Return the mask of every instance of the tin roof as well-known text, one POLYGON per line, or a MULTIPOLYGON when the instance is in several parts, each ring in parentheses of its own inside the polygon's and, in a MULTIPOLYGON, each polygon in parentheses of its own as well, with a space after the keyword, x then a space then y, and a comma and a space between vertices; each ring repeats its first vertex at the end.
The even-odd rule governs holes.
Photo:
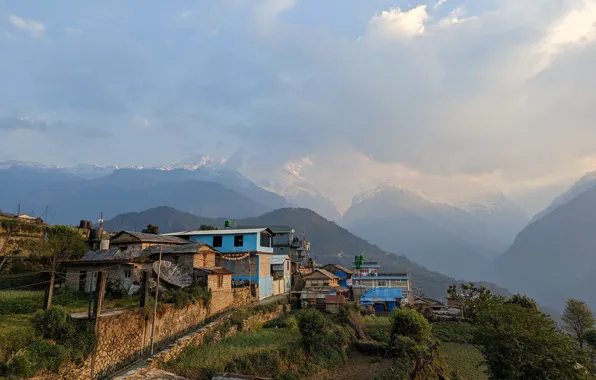
POLYGON ((121 231, 109 239, 112 241, 124 234, 128 234, 128 235, 132 236, 142 242, 159 243, 182 244, 188 244, 187 240, 180 238, 176 236, 160 235, 145 233, 126 231, 121 231))
POLYGON ((196 253, 201 248, 206 247, 210 248, 215 251, 212 247, 205 243, 199 242, 194 242, 181 245, 171 246, 153 246, 145 248, 141 252, 141 256, 150 256, 154 254, 159 254, 161 249, 162 254, 183 254, 187 253, 192 254, 196 253))
POLYGON ((353 271, 342 266, 338 264, 328 264, 324 266, 323 267, 323 268, 332 267, 334 267, 340 271, 345 273, 348 274, 353 274, 353 271))
POLYGON ((271 256, 270 257, 270 264, 273 265, 280 265, 285 263, 287 259, 288 261, 289 259, 289 257, 285 255, 273 255, 271 256))
POLYGON ((225 268, 221 267, 195 267, 194 269, 205 272, 209 274, 232 274, 235 272, 232 272, 225 268))
POLYGON ((184 231, 165 234, 165 236, 189 236, 212 235, 227 235, 234 234, 232 235, 245 234, 249 234, 256 233, 267 232, 273 235, 274 233, 268 228, 257 228, 237 229, 231 229, 215 230, 206 230, 184 231))
POLYGON ((311 273, 303 277, 306 279, 310 277, 315 277, 316 274, 322 274, 326 277, 327 277, 331 279, 340 279, 339 277, 332 273, 324 269, 316 268, 318 269, 313 270, 311 273))
POLYGON ((375 288, 363 294, 360 298, 360 302, 381 302, 396 301, 397 298, 403 298, 402 289, 398 288, 375 288))

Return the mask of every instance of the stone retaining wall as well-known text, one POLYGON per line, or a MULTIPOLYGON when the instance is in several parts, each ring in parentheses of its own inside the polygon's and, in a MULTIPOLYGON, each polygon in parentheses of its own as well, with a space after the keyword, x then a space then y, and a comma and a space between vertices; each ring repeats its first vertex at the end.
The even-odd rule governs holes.
MULTIPOLYGON (((92 371, 95 376, 111 371, 117 367, 140 358, 147 354, 150 346, 152 321, 151 312, 146 316, 145 308, 133 310, 112 312, 98 318, 98 343, 94 357, 89 357, 82 366, 74 368, 66 368, 58 374, 45 374, 35 379, 90 379, 92 371)), ((176 337, 188 330, 205 323, 206 319, 233 307, 240 307, 251 302, 250 292, 249 288, 239 288, 224 292, 213 292, 211 301, 208 306, 198 303, 178 310, 172 305, 162 305, 158 310, 155 326, 155 344, 163 342, 176 337)))
MULTIPOLYGON (((204 338, 226 320, 231 314, 226 314, 197 331, 187 335, 179 339, 163 351, 151 358, 145 366, 138 368, 127 373, 124 376, 115 378, 115 380, 131 380, 144 379, 149 372, 157 368, 162 364, 167 362, 173 359, 177 356, 186 348, 192 345, 200 345, 204 343, 204 338)), ((260 327, 266 322, 279 316, 285 307, 280 305, 276 311, 270 313, 258 314, 249 317, 243 321, 242 330, 246 331, 256 326, 260 327)), ((219 337, 220 339, 234 335, 238 330, 236 326, 232 326, 223 337, 219 337)))

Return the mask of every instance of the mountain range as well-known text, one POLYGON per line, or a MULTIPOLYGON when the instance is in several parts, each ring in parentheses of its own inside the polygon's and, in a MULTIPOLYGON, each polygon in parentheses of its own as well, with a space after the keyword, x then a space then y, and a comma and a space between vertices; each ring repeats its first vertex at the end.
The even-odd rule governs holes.
POLYGON ((342 217, 340 224, 370 241, 374 242, 385 250, 392 250, 403 253, 409 258, 426 267, 459 278, 477 278, 492 258, 506 250, 513 240, 515 234, 523 228, 527 222, 527 217, 522 210, 498 193, 487 204, 471 203, 460 205, 432 199, 422 192, 397 187, 393 184, 382 184, 375 189, 355 197, 352 205, 342 217))
MULTIPOLYGON (((425 268, 409 260, 404 256, 387 252, 348 231, 335 223, 324 218, 313 211, 301 208, 283 208, 266 213, 257 217, 232 220, 234 225, 291 225, 300 236, 304 235, 305 239, 312 244, 312 257, 319 263, 338 263, 350 268, 355 255, 364 255, 367 261, 376 261, 381 265, 384 272, 402 272, 409 271, 413 279, 414 287, 422 289, 427 296, 439 299, 446 297, 446 290, 449 285, 458 282, 453 278, 425 268)), ((219 218, 207 218, 179 211, 169 207, 157 207, 143 212, 122 214, 104 223, 104 229, 113 231, 124 230, 139 230, 148 224, 158 225, 161 233, 199 229, 200 225, 205 224, 222 227, 225 219, 219 218)), ((508 295, 509 291, 491 284, 485 284, 500 294, 508 295)))
POLYGON ((592 307, 596 307, 596 295, 593 291, 596 284, 596 174, 590 173, 578 181, 571 189, 555 199, 551 205, 541 213, 523 230, 519 233, 511 247, 493 262, 485 276, 511 289, 529 294, 542 304, 561 310, 567 298, 576 298, 588 302, 592 307))

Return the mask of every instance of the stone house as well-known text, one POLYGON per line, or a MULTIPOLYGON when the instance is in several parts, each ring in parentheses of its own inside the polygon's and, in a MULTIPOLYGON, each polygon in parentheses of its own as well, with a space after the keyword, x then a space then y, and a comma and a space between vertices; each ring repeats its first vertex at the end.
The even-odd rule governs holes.
POLYGON ((194 267, 194 277, 195 281, 200 283, 205 286, 213 292, 222 291, 232 291, 232 278, 233 272, 221 267, 194 267))
POLYGON ((327 264, 321 268, 329 272, 334 274, 340 278, 339 285, 347 289, 349 289, 352 285, 352 279, 353 271, 342 266, 338 264, 327 264))
POLYGON ((95 282, 98 271, 105 270, 107 274, 107 282, 112 286, 122 288, 130 294, 140 287, 141 271, 157 271, 160 250, 162 255, 162 268, 164 281, 168 281, 167 272, 189 278, 182 283, 192 283, 195 268, 215 267, 217 251, 203 243, 188 243, 186 240, 186 244, 169 245, 163 246, 153 245, 141 250, 134 248, 129 248, 125 250, 113 249, 89 251, 79 260, 64 263, 66 270, 66 285, 68 289, 90 292, 95 290, 95 282))
POLYGON ((326 308, 325 300, 328 295, 346 295, 347 290, 339 285, 340 278, 332 273, 324 269, 319 268, 315 269, 309 274, 303 277, 304 287, 300 296, 302 308, 315 308, 319 310, 325 310, 326 308))

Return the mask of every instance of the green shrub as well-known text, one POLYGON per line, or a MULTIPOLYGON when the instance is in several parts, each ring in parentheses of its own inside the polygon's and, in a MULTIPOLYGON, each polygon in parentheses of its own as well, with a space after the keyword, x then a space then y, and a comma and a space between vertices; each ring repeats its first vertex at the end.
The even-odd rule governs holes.
POLYGON ((179 288, 171 289, 164 293, 161 298, 162 303, 173 303, 177 309, 181 309, 201 301, 204 305, 208 305, 212 297, 212 293, 204 286, 196 283, 186 288, 179 288))
POLYGON ((295 316, 285 313, 278 317, 270 320, 266 322, 263 326, 263 328, 285 328, 289 330, 294 331, 298 329, 298 323, 295 316))
POLYGON ((247 375, 271 376, 274 377, 278 375, 283 371, 284 361, 278 351, 259 351, 261 352, 250 353, 241 357, 233 359, 225 367, 224 371, 227 372, 241 373, 247 375))
POLYGON ((35 365, 37 372, 42 371, 48 371, 55 372, 70 360, 70 354, 68 349, 61 345, 57 344, 53 344, 46 340, 42 339, 38 339, 27 347, 27 353, 30 359, 35 365))
POLYGON ((18 378, 27 378, 32 377, 36 374, 37 370, 36 366, 25 352, 20 352, 12 358, 12 359, 5 368, 6 372, 5 374, 0 374, 0 375, 15 376, 18 378))

